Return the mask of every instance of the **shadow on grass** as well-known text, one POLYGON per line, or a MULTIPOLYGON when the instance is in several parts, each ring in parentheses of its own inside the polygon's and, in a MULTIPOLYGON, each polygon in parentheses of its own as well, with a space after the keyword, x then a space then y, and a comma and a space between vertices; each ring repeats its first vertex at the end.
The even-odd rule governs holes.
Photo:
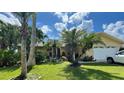
POLYGON ((13 66, 11 67, 0 67, 0 72, 11 72, 16 70, 20 68, 17 66, 13 66))
MULTIPOLYGON (((20 75, 14 78, 11 79, 13 80, 25 80, 27 78, 24 76, 20 75)), ((28 73, 32 70, 33 66, 28 66, 27 69, 27 73, 28 73)))
POLYGON ((107 63, 100 62, 98 63, 82 63, 82 65, 93 66, 124 66, 124 64, 118 63, 111 64, 107 63))
POLYGON ((46 64, 47 65, 53 65, 62 64, 64 62, 45 62, 44 63, 36 64, 39 65, 45 64, 44 65, 46 64))
POLYGON ((124 79, 124 78, 112 75, 113 74, 109 73, 99 70, 91 69, 83 67, 79 67, 73 68, 75 67, 66 66, 68 67, 64 68, 64 71, 66 74, 60 76, 63 76, 67 78, 69 80, 110 80, 115 79, 119 80, 122 79, 120 80, 124 79))

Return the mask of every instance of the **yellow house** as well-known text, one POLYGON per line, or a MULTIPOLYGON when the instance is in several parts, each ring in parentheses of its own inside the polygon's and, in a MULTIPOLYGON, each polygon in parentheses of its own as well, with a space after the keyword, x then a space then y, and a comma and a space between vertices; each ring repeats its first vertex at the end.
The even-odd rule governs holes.
MULTIPOLYGON (((101 44, 96 44, 92 46, 94 47, 86 52, 86 56, 92 57, 91 56, 96 60, 105 61, 107 56, 112 55, 113 55, 118 51, 119 51, 120 48, 123 47, 124 43, 124 41, 121 40, 116 37, 115 37, 103 32, 99 32, 96 34, 100 36, 102 41, 104 42, 106 46, 105 46, 101 44)), ((64 46, 58 47, 55 48, 57 49, 52 48, 48 51, 50 52, 47 51, 45 47, 41 47, 41 45, 37 46, 39 45, 36 46, 45 53, 48 53, 48 55, 51 55, 51 57, 56 57, 58 54, 60 58, 60 56, 66 56, 70 54, 68 53, 67 52, 64 48, 64 46)), ((80 49, 79 47, 78 52, 77 54, 80 55, 82 54, 81 47, 80 49)), ((53 40, 50 41, 53 42, 53 40)))
MULTIPOLYGON (((119 39, 116 37, 110 35, 104 32, 98 32, 97 35, 98 35, 102 38, 100 39, 106 44, 104 45, 100 44, 96 44, 92 46, 94 47, 86 52, 86 56, 91 57, 95 58, 93 59, 100 62, 106 61, 107 56, 113 56, 117 53, 115 52, 118 52, 120 48, 124 46, 124 41, 119 39)), ((61 55, 68 55, 68 53, 63 49, 65 48, 61 48, 61 55)), ((81 49, 78 50, 78 55, 81 55, 82 53, 81 49)))

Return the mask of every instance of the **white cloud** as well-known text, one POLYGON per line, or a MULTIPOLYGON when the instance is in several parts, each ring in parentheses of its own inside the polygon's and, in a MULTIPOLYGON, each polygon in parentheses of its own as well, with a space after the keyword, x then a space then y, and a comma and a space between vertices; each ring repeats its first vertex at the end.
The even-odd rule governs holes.
POLYGON ((73 31, 71 30, 76 29, 76 27, 74 26, 70 28, 69 31, 73 31))
MULTIPOLYGON (((54 28, 55 26, 56 30, 61 31, 64 29, 68 29, 71 30, 75 28, 79 29, 83 29, 89 32, 94 31, 93 26, 93 20, 92 19, 88 20, 86 18, 89 14, 89 12, 84 12, 70 13, 71 12, 66 13, 56 12, 55 15, 57 15, 58 18, 61 18, 61 23, 55 23, 54 28), (64 16, 66 15, 68 20, 64 21, 63 22, 62 17, 64 20, 64 16)), ((66 20, 66 17, 65 18, 66 20)))
POLYGON ((85 30, 89 32, 94 31, 93 26, 93 20, 83 20, 82 23, 77 26, 78 30, 79 29, 85 30))
POLYGON ((60 38, 58 36, 48 35, 49 39, 55 39, 53 40, 58 39, 60 38))
POLYGON ((68 13, 56 12, 55 11, 55 15, 57 15, 57 17, 61 19, 63 23, 67 23, 68 21, 68 13))
POLYGON ((67 24, 61 23, 55 23, 54 28, 55 26, 56 30, 61 31, 67 28, 66 25, 67 24))
POLYGON ((107 25, 108 24, 103 24, 103 26, 104 32, 105 32, 113 36, 117 37, 121 39, 124 39, 124 21, 118 21, 115 23, 111 23, 107 25))
POLYGON ((69 29, 70 31, 75 28, 77 28, 79 30, 84 30, 88 32, 90 32, 94 31, 93 26, 93 20, 83 20, 82 23, 76 26, 74 26, 69 29))
POLYGON ((86 16, 88 16, 89 13, 87 12, 77 12, 79 13, 75 13, 69 17, 69 23, 73 23, 72 24, 81 22, 86 16))
POLYGON ((105 24, 103 24, 102 28, 105 29, 106 29, 107 25, 105 24))
POLYGON ((0 13, 0 20, 7 24, 8 24, 14 25, 21 26, 21 24, 17 18, 15 17, 14 16, 12 13, 4 13, 3 15, 3 13, 0 13), (5 16, 4 14, 6 14, 5 16))
POLYGON ((47 26, 49 25, 44 25, 40 28, 43 32, 43 33, 47 34, 48 32, 52 32, 52 30, 47 26))

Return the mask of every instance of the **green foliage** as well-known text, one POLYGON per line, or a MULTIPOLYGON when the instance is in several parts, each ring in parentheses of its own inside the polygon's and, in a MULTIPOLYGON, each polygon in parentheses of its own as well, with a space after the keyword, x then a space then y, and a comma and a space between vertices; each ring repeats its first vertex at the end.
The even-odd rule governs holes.
POLYGON ((100 36, 96 35, 98 34, 92 33, 85 33, 84 36, 84 38, 82 38, 82 53, 85 54, 87 50, 91 49, 92 48, 94 44, 101 44, 105 46, 105 43, 101 40, 100 36))
POLYGON ((93 61, 93 57, 91 56, 87 56, 83 57, 84 58, 80 61, 93 61))
POLYGON ((49 63, 56 63, 54 64, 59 63, 61 62, 61 60, 57 60, 56 58, 49 58, 47 53, 46 53, 43 51, 36 51, 35 55, 36 57, 36 64, 49 63))
POLYGON ((14 51, 10 50, 0 50, 0 66, 12 66, 16 64, 17 64, 18 60, 19 62, 20 57, 19 53, 15 53, 14 51))
MULTIPOLYGON (((44 41, 47 37, 47 35, 46 35, 42 32, 43 31, 37 28, 36 29, 36 42, 38 43, 43 42, 44 44, 44 41)), ((27 45, 27 51, 29 54, 30 48, 29 49, 31 42, 31 37, 32 27, 28 27, 28 31, 27 42, 26 41, 27 45)))
MULTIPOLYGON (((89 33, 83 30, 80 30, 74 29, 70 31, 66 31, 66 30, 62 32, 62 40, 65 46, 66 51, 70 53, 68 58, 70 62, 71 61, 72 63, 76 62, 72 60, 74 60, 74 57, 73 55, 75 55, 75 53, 79 53, 79 49, 82 49, 82 55, 86 53, 86 51, 87 51, 92 48, 94 44, 100 44, 105 45, 104 42, 103 43, 101 39, 97 34, 93 33, 89 33)), ((78 60, 79 57, 76 58, 75 56, 75 58, 78 60)), ((87 59, 89 60, 89 58, 84 58, 87 59)))
POLYGON ((70 53, 70 59, 68 60, 72 60, 73 63, 74 59, 73 54, 77 52, 77 51, 80 47, 82 43, 82 39, 85 31, 77 30, 78 29, 74 29, 70 31, 68 31, 64 30, 62 33, 62 41, 65 45, 65 47, 66 51, 70 53))
POLYGON ((47 56, 44 52, 40 51, 36 51, 35 55, 36 59, 36 64, 40 64, 45 62, 47 56))
POLYGON ((17 49, 17 45, 20 41, 20 34, 18 28, 18 27, 10 25, 11 24, 6 24, 0 21, 0 48, 3 49, 8 49, 6 48, 13 49, 11 50, 17 49))

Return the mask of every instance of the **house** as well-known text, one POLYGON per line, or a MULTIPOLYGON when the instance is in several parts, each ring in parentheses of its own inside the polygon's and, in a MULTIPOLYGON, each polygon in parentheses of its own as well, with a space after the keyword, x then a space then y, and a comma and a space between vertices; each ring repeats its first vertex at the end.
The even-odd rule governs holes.
MULTIPOLYGON (((100 44, 96 44, 92 46, 94 47, 86 52, 86 56, 91 57, 93 57, 94 60, 101 62, 105 62, 107 57, 111 55, 112 56, 114 56, 115 55, 117 51, 120 51, 118 50, 124 46, 124 41, 119 39, 116 37, 110 35, 104 32, 98 32, 97 35, 98 35, 102 38, 101 39, 105 44, 106 45, 100 44)), ((61 55, 64 55, 62 54, 67 55, 69 54, 64 50, 64 46, 62 49, 61 47, 61 55)), ((82 53, 82 49, 78 49, 78 53, 76 54, 81 55, 82 53)))
POLYGON ((101 62, 106 61, 106 57, 112 55, 110 56, 114 56, 115 55, 118 50, 119 52, 119 49, 123 47, 124 43, 124 41, 119 39, 116 37, 115 37, 103 32, 99 32, 97 33, 101 38, 103 42, 104 42, 106 46, 99 44, 94 45, 93 48, 88 51, 87 50, 87 54, 86 52, 87 56, 93 56, 94 60, 101 62))
MULTIPOLYGON (((106 57, 110 55, 115 55, 117 51, 119 51, 120 48, 124 46, 124 41, 119 39, 116 37, 115 37, 103 32, 98 32, 97 35, 98 35, 102 38, 100 39, 106 44, 104 45, 100 44, 96 44, 92 46, 94 47, 86 52, 86 56, 93 57, 94 59, 95 60, 101 62, 106 61, 106 57)), ((48 42, 51 42, 51 47, 48 48, 44 46, 42 45, 44 44, 40 43, 36 44, 37 50, 41 51, 47 55, 52 58, 61 58, 59 57, 64 56, 68 57, 66 56, 70 55, 66 50, 66 48, 65 50, 63 43, 61 46, 60 43, 58 47, 57 44, 58 43, 60 42, 57 40, 51 40, 48 42)), ((78 54, 78 56, 82 54, 82 50, 81 48, 79 49, 78 50, 76 54, 78 54)))

